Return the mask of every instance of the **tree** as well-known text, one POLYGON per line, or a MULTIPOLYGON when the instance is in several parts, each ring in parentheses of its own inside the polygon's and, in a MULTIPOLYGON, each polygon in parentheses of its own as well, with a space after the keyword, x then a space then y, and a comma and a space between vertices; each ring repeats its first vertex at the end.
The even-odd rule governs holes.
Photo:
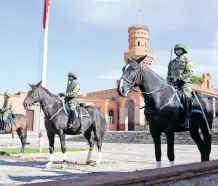
POLYGON ((194 84, 201 85, 202 83, 202 77, 196 76, 192 76, 191 82, 194 84))

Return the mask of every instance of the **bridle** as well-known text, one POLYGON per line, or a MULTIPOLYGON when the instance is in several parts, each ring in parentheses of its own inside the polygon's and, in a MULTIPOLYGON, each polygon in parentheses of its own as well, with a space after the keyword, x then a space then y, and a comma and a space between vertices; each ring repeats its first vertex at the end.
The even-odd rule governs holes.
MULTIPOLYGON (((56 113, 55 111, 55 115, 54 113, 49 119, 45 117, 44 117, 41 115, 44 119, 45 120, 52 120, 54 117, 55 116, 65 107, 63 105, 56 113)), ((45 106, 51 104, 56 103, 56 101, 54 101, 44 104, 40 103, 40 106, 45 106)), ((37 91, 39 99, 40 101, 41 99, 39 92, 40 91, 37 91)), ((31 106, 38 106, 34 104, 36 103, 31 103, 30 107, 31 106)), ((27 95, 26 97, 27 99, 32 102, 32 101, 27 95)))
MULTIPOLYGON (((124 76, 125 71, 124 71, 121 77, 121 79, 125 80, 129 85, 130 83, 130 87, 129 91, 132 92, 139 92, 141 96, 145 103, 146 105, 148 98, 147 96, 147 100, 144 99, 143 94, 146 94, 148 96, 163 90, 167 87, 169 86, 174 89, 174 93, 170 100, 164 105, 159 109, 161 110, 165 107, 172 101, 175 96, 177 96, 178 99, 178 97, 176 89, 168 84, 168 83, 161 88, 160 89, 149 92, 142 92, 137 90, 133 90, 135 82, 135 79, 136 81, 138 75, 137 74, 136 72, 134 79, 133 77, 133 80, 130 80, 124 76)), ((139 64, 134 60, 136 59, 128 59, 128 64, 133 63, 138 67, 136 68, 140 68, 140 78, 142 81, 141 74, 142 69, 140 65, 141 64, 139 64)), ((145 108, 145 106, 144 106, 142 107, 138 108, 141 109, 145 108)))

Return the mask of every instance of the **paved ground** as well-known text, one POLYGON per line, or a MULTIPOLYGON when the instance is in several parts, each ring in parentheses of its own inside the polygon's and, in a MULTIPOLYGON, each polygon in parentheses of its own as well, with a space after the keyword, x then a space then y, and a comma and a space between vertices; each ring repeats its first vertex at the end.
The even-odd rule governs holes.
MULTIPOLYGON (((60 165, 62 158, 62 153, 55 153, 55 163, 53 167, 49 169, 44 168, 48 154, 25 155, 26 160, 20 161, 14 157, 0 156, 0 184, 4 185, 14 183, 24 183, 55 180, 66 178, 79 177, 92 174, 109 174, 115 172, 124 172, 145 169, 155 168, 154 150, 153 145, 139 144, 125 144, 105 143, 103 147, 102 156, 102 164, 97 166, 88 166, 84 164, 86 159, 87 152, 69 152, 67 155, 69 163, 68 165, 68 169, 62 170, 60 165)), ((175 145, 175 151, 176 159, 175 164, 183 164, 195 162, 200 162, 200 156, 196 146, 188 145, 175 145)), ((0 146, 14 145, 18 145, 20 141, 9 139, 7 139, 7 142, 1 138, 0 142, 0 146)), ((166 145, 163 145, 162 150, 162 160, 163 166, 168 166, 168 162, 166 154, 166 145)), ((81 142, 79 143, 67 142, 67 147, 88 147, 86 143, 81 142)), ((213 146, 212 148, 211 159, 216 159, 218 152, 218 146, 213 146)), ((93 154, 93 159, 96 160, 97 153, 95 150, 93 154)), ((59 141, 57 141, 55 146, 59 146, 59 141)), ((47 146, 47 142, 45 142, 43 146, 47 146)), ((36 143, 30 143, 36 146, 36 143)))

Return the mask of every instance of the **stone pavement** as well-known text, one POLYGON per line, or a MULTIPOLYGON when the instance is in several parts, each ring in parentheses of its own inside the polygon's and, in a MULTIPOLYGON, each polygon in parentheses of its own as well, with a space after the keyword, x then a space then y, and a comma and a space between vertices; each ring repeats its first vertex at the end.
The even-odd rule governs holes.
MULTIPOLYGON (((49 169, 45 169, 43 168, 46 163, 45 158, 50 156, 47 154, 34 154, 30 155, 25 153, 24 158, 33 158, 26 161, 20 161, 13 157, 0 156, 0 184, 4 185, 14 183, 25 183, 47 181, 67 178, 78 177, 94 174, 108 174, 116 172, 124 172, 145 169, 155 168, 155 161, 153 144, 134 144, 104 143, 102 151, 102 164, 97 166, 89 166, 85 164, 87 152, 86 151, 78 152, 71 152, 67 153, 68 161, 68 168, 64 170, 61 169, 62 153, 55 153, 54 157, 55 161, 53 167, 49 169)), ((175 145, 175 157, 176 155, 175 163, 176 165, 196 162, 200 162, 200 155, 195 145, 175 145)), ((162 166, 168 166, 168 161, 166 153, 166 145, 162 145, 162 166)), ((88 147, 87 143, 81 142, 71 142, 67 141, 67 147, 88 147)), ((211 156, 211 159, 216 159, 218 152, 218 146, 213 144, 211 156)), ((20 142, 16 140, 11 140, 7 139, 8 145, 16 146, 20 146, 20 142)), ((6 142, 1 137, 0 146, 5 146, 6 142)), ((97 156, 97 152, 94 150, 92 159, 96 160, 97 156)), ((56 139, 56 146, 59 146, 59 141, 56 139)), ((47 140, 45 140, 44 146, 47 146, 47 140)))

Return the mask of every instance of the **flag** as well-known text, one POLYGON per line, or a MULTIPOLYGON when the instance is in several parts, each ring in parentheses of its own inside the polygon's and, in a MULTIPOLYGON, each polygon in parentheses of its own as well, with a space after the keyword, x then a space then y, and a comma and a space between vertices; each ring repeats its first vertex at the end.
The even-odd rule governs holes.
POLYGON ((44 0, 44 8, 43 21, 43 26, 44 30, 46 28, 46 24, 48 9, 49 4, 50 6, 50 0, 44 0))

